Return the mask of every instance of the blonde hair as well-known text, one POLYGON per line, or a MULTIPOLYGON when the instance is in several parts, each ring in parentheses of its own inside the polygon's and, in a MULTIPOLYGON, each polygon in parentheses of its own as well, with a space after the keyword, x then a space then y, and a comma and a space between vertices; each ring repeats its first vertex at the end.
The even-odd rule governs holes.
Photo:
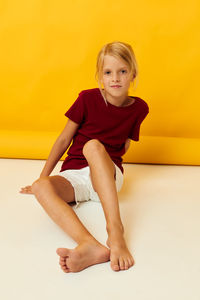
POLYGON ((102 90, 101 84, 101 80, 103 73, 103 69, 104 59, 105 55, 109 55, 114 56, 114 57, 123 59, 126 63, 130 69, 131 75, 133 79, 133 80, 138 78, 138 67, 133 49, 132 48, 129 44, 117 41, 114 41, 103 46, 99 53, 97 57, 95 79, 97 80, 100 91, 107 105, 107 102, 102 90))

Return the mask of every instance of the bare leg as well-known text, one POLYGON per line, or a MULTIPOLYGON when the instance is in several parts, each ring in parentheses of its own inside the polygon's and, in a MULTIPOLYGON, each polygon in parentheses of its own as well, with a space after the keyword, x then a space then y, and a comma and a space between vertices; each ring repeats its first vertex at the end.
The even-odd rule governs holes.
POLYGON ((64 178, 60 176, 52 176, 39 179, 32 184, 32 191, 49 216, 53 219, 56 224, 58 225, 77 242, 78 246, 74 249, 58 248, 57 253, 60 257, 60 265, 64 272, 78 272, 89 266, 108 261, 110 255, 109 250, 98 242, 88 231, 81 222, 70 205, 66 204, 74 201, 74 191, 72 185, 64 178))
POLYGON ((115 168, 113 163, 105 148, 99 141, 94 139, 86 143, 83 149, 83 153, 87 160, 90 168, 93 186, 99 197, 101 201, 105 216, 107 225, 108 239, 107 243, 110 248, 111 252, 110 261, 111 259, 111 268, 115 271, 124 270, 129 268, 134 265, 134 260, 127 247, 123 235, 123 231, 124 233, 122 222, 120 216, 119 206, 117 192, 114 178, 115 174, 115 168))

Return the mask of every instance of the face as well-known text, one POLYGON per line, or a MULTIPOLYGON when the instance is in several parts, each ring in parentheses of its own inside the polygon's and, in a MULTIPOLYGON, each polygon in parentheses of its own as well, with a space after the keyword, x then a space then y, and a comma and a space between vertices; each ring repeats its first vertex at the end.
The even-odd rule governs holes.
POLYGON ((108 98, 108 102, 110 97, 110 99, 112 99, 122 101, 128 94, 128 90, 130 86, 130 84, 132 80, 130 69, 124 60, 110 55, 105 55, 104 60, 103 68, 102 81, 104 87, 105 93, 108 98))

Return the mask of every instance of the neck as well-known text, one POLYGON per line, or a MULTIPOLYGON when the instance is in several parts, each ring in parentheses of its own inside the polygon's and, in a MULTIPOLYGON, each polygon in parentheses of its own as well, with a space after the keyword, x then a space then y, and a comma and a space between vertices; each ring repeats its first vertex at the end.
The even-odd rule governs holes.
POLYGON ((115 98, 110 95, 103 90, 103 93, 107 101, 113 105, 120 107, 122 106, 126 106, 128 103, 129 105, 130 99, 128 96, 128 92, 127 94, 120 97, 115 97, 115 98))

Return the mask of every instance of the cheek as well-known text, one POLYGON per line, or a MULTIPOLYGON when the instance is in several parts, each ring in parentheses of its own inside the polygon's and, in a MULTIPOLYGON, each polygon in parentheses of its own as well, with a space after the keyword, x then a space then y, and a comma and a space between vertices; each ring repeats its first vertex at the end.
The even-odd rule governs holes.
POLYGON ((108 78, 103 78, 102 81, 103 85, 106 85, 108 82, 108 78))
POLYGON ((131 80, 130 76, 127 76, 124 81, 128 84, 126 85, 130 85, 131 80))

